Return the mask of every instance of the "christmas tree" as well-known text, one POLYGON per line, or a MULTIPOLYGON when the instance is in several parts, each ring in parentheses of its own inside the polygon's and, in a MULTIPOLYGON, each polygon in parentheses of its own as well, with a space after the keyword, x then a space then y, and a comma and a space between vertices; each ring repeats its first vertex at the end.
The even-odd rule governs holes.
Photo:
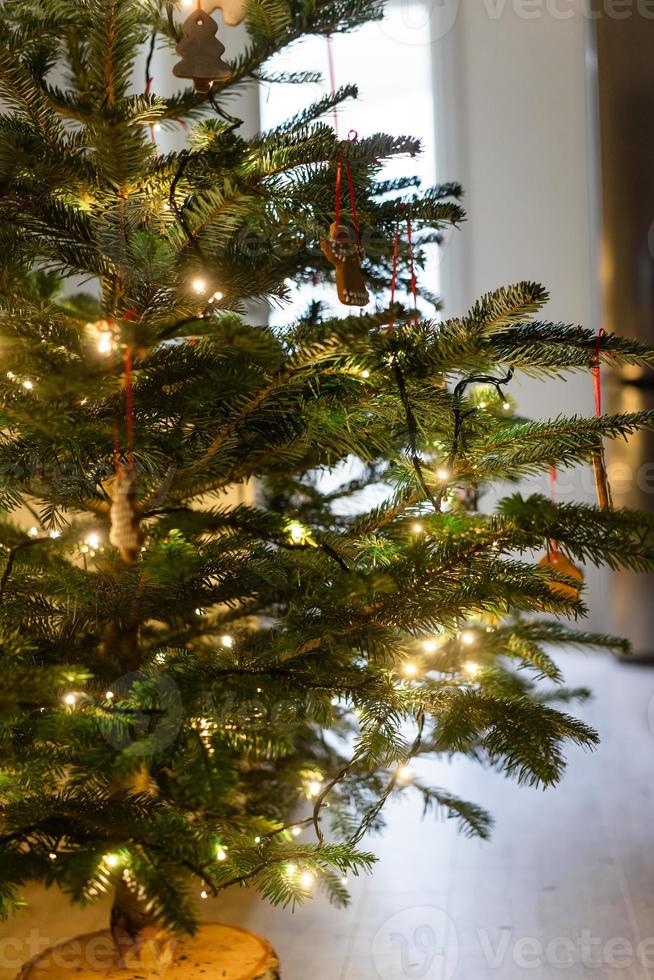
POLYGON ((421 151, 418 139, 387 135, 340 141, 331 124, 331 111, 356 91, 346 86, 269 131, 246 140, 228 111, 229 97, 252 77, 296 85, 316 76, 266 73, 269 57, 301 36, 344 32, 382 14, 379 0, 249 0, 249 46, 205 95, 190 88, 164 99, 134 71, 143 46, 179 44, 181 17, 153 0, 5 0, 0 28, 0 264, 1 429, 0 620, 4 681, 0 704, 0 909, 9 915, 29 880, 57 885, 80 903, 115 888, 114 924, 131 938, 146 920, 192 931, 199 897, 242 882, 274 902, 294 904, 322 886, 336 903, 347 901, 346 876, 370 869, 364 836, 382 826, 384 801, 394 792, 414 792, 474 835, 488 835, 490 819, 480 807, 422 781, 413 761, 429 754, 468 755, 524 783, 552 786, 563 774, 565 745, 593 746, 597 736, 565 707, 586 692, 565 689, 551 648, 625 644, 574 627, 587 610, 574 564, 586 562, 643 569, 653 566, 652 520, 641 514, 511 493, 483 511, 483 490, 557 467, 601 465, 601 442, 653 424, 652 413, 526 420, 510 396, 513 372, 544 379, 620 361, 654 364, 654 350, 611 335, 536 319, 548 294, 528 281, 485 296, 466 316, 440 321, 421 282, 421 312, 398 300, 443 229, 464 219, 455 184, 419 190, 411 179, 385 180, 384 161, 421 151), (334 316, 316 301, 279 328, 245 313, 253 299, 284 304, 290 283, 334 282, 335 269, 319 246, 333 226, 336 175, 356 199, 356 218, 345 194, 340 222, 368 245, 362 268, 375 304, 334 316), (160 155, 150 128, 188 126, 187 148, 160 155), (412 222, 413 246, 395 232, 412 222))

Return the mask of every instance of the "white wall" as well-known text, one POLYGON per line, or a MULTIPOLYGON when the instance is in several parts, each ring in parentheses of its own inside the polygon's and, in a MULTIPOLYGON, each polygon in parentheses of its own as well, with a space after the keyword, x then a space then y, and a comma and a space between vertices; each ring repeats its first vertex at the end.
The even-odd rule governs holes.
MULTIPOLYGON (((597 197, 592 163, 595 159, 595 107, 586 64, 589 23, 582 12, 582 1, 570 0, 571 19, 559 19, 546 11, 546 4, 473 0, 445 3, 449 15, 433 18, 434 69, 439 108, 439 179, 459 178, 464 184, 469 221, 449 242, 441 266, 441 282, 447 315, 464 311, 482 293, 525 278, 542 282, 552 293, 544 317, 598 328, 600 301, 596 267, 597 197), (528 7, 534 17, 521 16, 528 7)), ((595 410, 590 376, 576 376, 566 382, 538 383, 527 379, 510 385, 522 414, 534 417, 576 412, 590 416, 595 410)), ((557 494, 562 499, 574 497, 595 501, 590 468, 559 474, 557 494)), ((588 576, 593 627, 610 628, 604 600, 607 574, 590 570, 588 576)), ((537 480, 538 489, 549 493, 549 480, 537 480)))

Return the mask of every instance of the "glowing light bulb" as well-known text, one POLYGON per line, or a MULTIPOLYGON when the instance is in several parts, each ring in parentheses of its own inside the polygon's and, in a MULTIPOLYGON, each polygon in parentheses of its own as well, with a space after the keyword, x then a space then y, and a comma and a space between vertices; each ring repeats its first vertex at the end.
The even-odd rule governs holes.
POLYGON ((291 828, 291 833, 293 837, 297 837, 301 835, 303 830, 303 828, 298 826, 295 826, 291 828))
POLYGON ((438 648, 438 642, 432 639, 428 639, 423 641, 422 646, 423 650, 427 653, 432 653, 436 652, 438 648))
POLYGON ((464 664, 463 667, 464 672, 471 678, 473 678, 477 676, 480 670, 480 666, 475 662, 469 661, 464 664))
POLYGON ((347 876, 343 876, 342 878, 341 876, 341 884, 345 886, 348 884, 348 880, 347 876))
POLYGON ((155 123, 153 126, 153 131, 156 132, 160 132, 162 128, 161 124, 159 123, 155 123))
POLYGON ((304 870, 300 876, 299 881, 301 887, 307 890, 311 889, 315 882, 315 876, 310 870, 304 870))
POLYGON ((466 630, 461 633, 461 640, 463 644, 469 646, 474 644, 476 639, 476 635, 475 631, 471 630, 466 630))
POLYGON ((29 379, 25 379, 22 383, 23 388, 27 390, 32 390, 34 386, 32 381, 29 379))
POLYGON ((195 0, 181 0, 181 7, 189 9, 195 5, 195 0))
POLYGON ((109 853, 104 856, 103 860, 106 865, 113 868, 117 866, 119 862, 119 856, 113 853, 109 853))
POLYGON ((234 638, 230 635, 226 634, 221 637, 221 643, 223 647, 230 649, 234 646, 234 638))
POLYGON ((56 539, 60 537, 62 533, 58 530, 53 530, 49 532, 49 537, 52 539, 56 539))
POLYGON ((397 771, 397 779, 403 782, 408 782, 412 781, 413 777, 413 770, 409 764, 406 764, 399 767, 397 771))
POLYGON ((203 899, 207 899, 208 897, 208 893, 204 888, 200 893, 200 897, 203 899))
POLYGON ((418 673, 418 669, 416 664, 412 662, 407 662, 403 665, 402 670, 405 676, 411 678, 416 677, 418 673))
POLYGON ((30 537, 37 537, 39 533, 38 527, 34 526, 30 528, 28 533, 30 537))
POLYGON ((206 293, 207 287, 207 283, 205 279, 200 277, 192 279, 191 286, 194 292, 199 295, 206 293))
POLYGON ((13 380, 15 378, 15 374, 11 371, 8 371, 6 375, 6 376, 9 380, 13 380))
POLYGON ((297 865, 293 862, 289 862, 286 866, 286 873, 288 877, 294 877, 297 873, 297 865))
POLYGON ((218 302, 223 299, 223 294, 220 290, 216 290, 211 296, 210 298, 210 302, 218 302))
POLYGON ((227 858, 227 854, 226 849, 221 845, 219 843, 216 847, 216 859, 220 862, 224 862, 227 858))
POLYGON ((77 698, 75 694, 71 692, 65 695, 63 699, 65 704, 70 707, 72 707, 77 703, 77 698))
POLYGON ((57 859, 57 854, 54 852, 50 852, 48 856, 50 861, 56 861, 57 859))
POLYGON ((504 402, 502 406, 503 410, 508 412, 509 410, 510 412, 512 405, 508 402, 504 402))
POLYGON ((487 403, 485 401, 481 401, 479 404, 479 408, 481 409, 485 409, 487 407, 487 403))
POLYGON ((412 525, 412 529, 413 533, 418 534, 422 534, 424 530, 423 526, 420 522, 416 522, 412 525))
POLYGON ((113 700, 114 696, 115 696, 113 691, 109 690, 105 692, 105 696, 106 700, 113 700))
POLYGON ((322 788, 322 782, 316 779, 310 781, 307 785, 306 789, 307 795, 311 798, 316 797, 321 794, 322 788))
POLYGON ((87 536, 85 540, 88 546, 93 550, 98 550, 100 546, 100 539, 99 535, 95 532, 90 532, 87 536))
POLYGON ((288 532, 292 541, 295 543, 301 543, 304 539, 306 535, 304 527, 298 521, 291 521, 288 525, 288 532))
POLYGON ((97 351, 102 354, 107 354, 112 351, 114 346, 112 337, 109 332, 102 332, 99 336, 97 344, 97 351))
POLYGON ((437 472, 437 476, 440 481, 445 482, 449 477, 449 471, 444 468, 440 468, 437 472))
POLYGON ((370 371, 366 369, 361 372, 361 377, 367 380, 370 376, 370 371))
POLYGON ((256 836, 254 839, 255 844, 257 844, 257 845, 261 843, 261 838, 260 836, 256 836))

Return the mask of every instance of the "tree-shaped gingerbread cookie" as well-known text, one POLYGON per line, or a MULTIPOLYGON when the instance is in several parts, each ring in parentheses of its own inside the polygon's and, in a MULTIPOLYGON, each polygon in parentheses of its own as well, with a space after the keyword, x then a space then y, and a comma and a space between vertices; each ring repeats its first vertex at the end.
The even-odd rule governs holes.
POLYGON ((321 249, 329 261, 335 266, 337 291, 340 302, 345 305, 362 307, 368 304, 370 298, 360 266, 362 251, 359 245, 353 242, 350 230, 341 224, 335 222, 331 224, 329 239, 321 239, 321 249))
POLYGON ((182 28, 182 37, 176 47, 176 51, 183 59, 173 67, 173 73, 176 77, 192 79, 196 90, 202 93, 210 92, 212 81, 227 77, 231 74, 231 68, 221 59, 226 47, 216 38, 217 26, 212 17, 201 9, 196 9, 185 21, 182 28))

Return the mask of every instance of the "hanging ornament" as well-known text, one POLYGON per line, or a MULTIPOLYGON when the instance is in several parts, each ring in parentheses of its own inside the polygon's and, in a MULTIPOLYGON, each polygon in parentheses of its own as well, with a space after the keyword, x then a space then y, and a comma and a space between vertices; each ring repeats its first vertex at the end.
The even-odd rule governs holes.
POLYGON ((554 594, 563 598, 576 600, 579 596, 584 578, 582 571, 570 562, 568 558, 553 545, 545 556, 540 560, 539 565, 565 575, 579 583, 579 587, 557 582, 549 582, 549 588, 554 594))
POLYGON ((183 59, 173 67, 173 74, 177 77, 193 80, 195 88, 200 94, 209 92, 213 81, 227 77, 232 74, 230 67, 221 59, 226 47, 216 37, 217 25, 211 16, 198 7, 185 21, 182 27, 182 37, 175 50, 183 59))
POLYGON ((321 249, 329 261, 335 266, 337 291, 339 300, 343 305, 362 307, 368 304, 370 299, 360 265, 363 250, 352 240, 351 231, 346 227, 335 222, 331 225, 329 239, 321 239, 321 249))
POLYGON ((132 563, 136 561, 144 541, 144 535, 140 525, 140 517, 136 507, 136 494, 134 474, 126 470, 122 469, 117 472, 114 480, 112 500, 110 512, 110 528, 109 539, 111 544, 119 550, 123 559, 127 562, 132 563))

